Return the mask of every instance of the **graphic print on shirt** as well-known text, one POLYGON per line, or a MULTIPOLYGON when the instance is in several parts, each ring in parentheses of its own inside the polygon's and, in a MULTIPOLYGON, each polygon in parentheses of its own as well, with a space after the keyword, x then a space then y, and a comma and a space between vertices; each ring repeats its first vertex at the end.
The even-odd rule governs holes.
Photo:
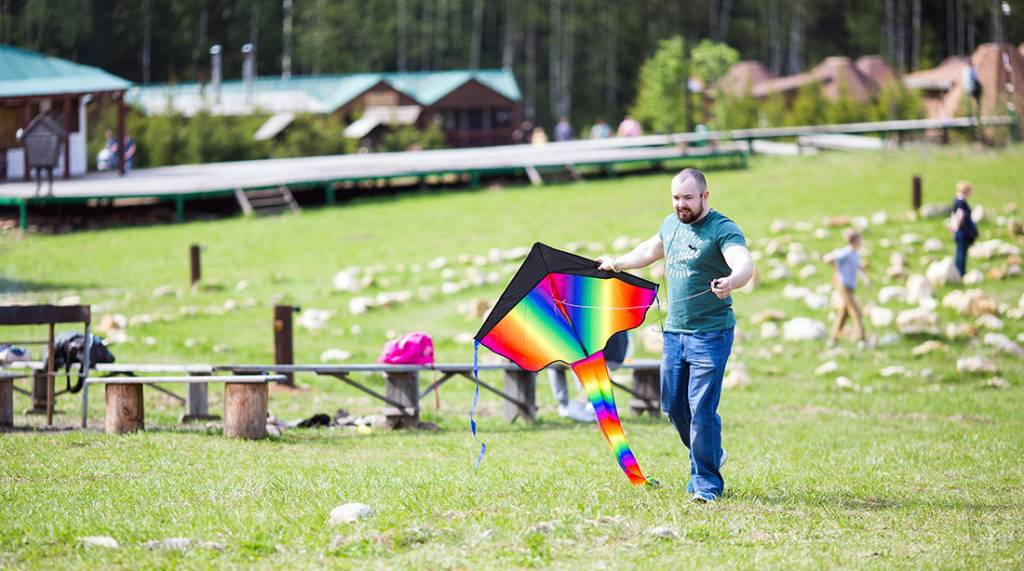
POLYGON ((666 274, 669 279, 687 279, 693 274, 698 260, 707 249, 709 245, 708 241, 700 237, 687 225, 683 225, 676 232, 666 259, 666 274))

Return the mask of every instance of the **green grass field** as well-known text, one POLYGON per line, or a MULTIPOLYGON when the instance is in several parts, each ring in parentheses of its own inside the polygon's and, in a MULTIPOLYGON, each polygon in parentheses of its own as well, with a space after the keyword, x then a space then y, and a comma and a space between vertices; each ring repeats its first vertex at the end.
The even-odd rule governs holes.
MULTIPOLYGON (((424 402, 423 419, 438 424, 438 431, 287 430, 280 439, 256 442, 226 441, 215 426, 179 426, 180 406, 156 392, 147 392, 147 432, 116 438, 94 431, 0 433, 0 568, 426 568, 1018 568, 1024 566, 1024 361, 975 339, 907 335, 879 348, 859 350, 849 340, 829 352, 822 341, 791 342, 761 338, 750 316, 766 307, 827 322, 829 312, 781 296, 786 283, 817 289, 831 278, 819 255, 841 244, 839 228, 814 236, 824 217, 888 214, 888 222, 865 230, 871 288, 859 295, 876 303, 879 288, 904 282, 884 277, 891 252, 905 252, 910 273, 923 273, 928 263, 953 252, 941 218, 908 221, 911 175, 923 175, 927 203, 948 203, 959 178, 975 183, 974 204, 986 207, 981 239, 1024 245, 995 221, 1024 209, 1024 146, 998 152, 962 148, 878 154, 753 159, 747 170, 709 172, 713 205, 742 225, 764 278, 771 258, 783 262, 787 243, 802 242, 818 272, 806 279, 762 280, 754 292, 734 295, 739 333, 731 364, 743 364, 753 382, 722 394, 723 441, 730 454, 724 499, 710 507, 691 504, 683 489, 689 469, 685 451, 667 420, 623 416, 623 424, 642 469, 665 485, 657 490, 631 488, 595 427, 558 418, 543 375, 538 380, 539 422, 504 424, 497 399, 484 395, 478 416, 489 453, 479 470, 471 469, 477 450, 467 427, 472 384, 454 380, 424 402), (378 512, 366 521, 335 527, 326 525, 330 509, 345 502, 365 502, 378 512), (222 549, 149 550, 141 543, 175 537, 216 542, 222 549), (956 359, 981 355, 999 367, 996 374, 957 373, 956 359), (899 243, 905 232, 943 240, 945 251, 932 252, 899 243), (117 550, 82 546, 80 536, 110 535, 122 545, 117 550), (913 357, 911 349, 932 338, 949 349, 913 357), (881 377, 879 369, 902 364, 911 376, 881 377), (838 371, 818 376, 813 370, 831 359, 838 371), (794 229, 772 234, 774 220, 785 220, 794 229), (671 529, 671 538, 648 533, 659 525, 671 529), (991 388, 992 377, 1002 378, 1010 388, 991 388), (774 239, 783 253, 768 256, 774 239)), ((646 239, 669 212, 669 172, 575 184, 422 194, 356 202, 279 218, 228 220, 50 236, 0 235, 0 302, 49 302, 79 295, 97 317, 120 313, 131 319, 126 342, 112 346, 120 362, 245 363, 273 361, 271 305, 280 302, 334 312, 322 329, 296 329, 296 361, 315 363, 329 347, 352 352, 347 362, 373 362, 389 335, 420 329, 433 335, 440 362, 469 362, 478 321, 459 310, 471 300, 496 298, 520 260, 491 261, 499 252, 540 241, 593 256, 612 250, 616 238, 646 239), (408 290, 411 301, 350 316, 352 297, 408 290), (352 265, 374 282, 357 294, 334 291, 333 275, 352 265), (204 287, 187 288, 190 243, 203 244, 204 287), (463 290, 442 294, 444 282, 463 290)), ((379 413, 379 404, 332 379, 299 376, 307 390, 272 392, 271 413, 288 420, 343 408, 358 414, 379 413)), ((974 285, 1001 304, 1002 334, 1020 343, 1024 322, 1005 315, 1024 294, 1024 276, 974 285)), ((78 402, 59 399, 58 425, 75 424, 78 402)), ((987 274, 1013 261, 1001 255, 970 262, 987 274)), ((975 321, 939 304, 939 326, 975 321)), ((0 339, 40 337, 40 328, 4 328, 0 339)), ((20 415, 30 402, 15 395, 16 425, 39 424, 40 418, 20 415)), ((94 427, 103 424, 99 389, 89 412, 94 427)), ((211 388, 211 409, 220 411, 221 388, 211 388)), ((896 329, 868 328, 877 339, 896 329)), ((659 325, 653 312, 644 332, 659 325)), ((939 302, 953 286, 936 289, 939 302)), ((636 357, 659 357, 641 348, 636 357)))

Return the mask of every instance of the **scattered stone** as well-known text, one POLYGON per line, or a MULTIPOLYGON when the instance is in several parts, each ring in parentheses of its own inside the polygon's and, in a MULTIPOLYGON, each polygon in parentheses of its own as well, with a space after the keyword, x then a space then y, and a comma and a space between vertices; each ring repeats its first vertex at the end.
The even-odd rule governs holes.
POLYGON ((929 340, 913 348, 912 353, 913 356, 920 356, 935 352, 941 352, 948 353, 949 351, 948 347, 940 341, 933 340, 929 340))
POLYGON ((427 265, 427 269, 431 271, 435 271, 445 267, 448 265, 448 260, 444 257, 438 257, 431 260, 427 265))
POLYGON ((200 541, 189 538, 169 538, 162 540, 155 540, 146 542, 142 544, 143 548, 154 550, 186 550, 194 548, 202 548, 220 551, 225 547, 221 544, 213 542, 200 541))
POLYGON ((120 547, 118 542, 110 536, 87 536, 79 538, 79 542, 83 545, 89 547, 98 547, 116 549, 120 547))
POLYGON ((731 368, 731 369, 726 375, 723 381, 724 388, 731 389, 741 388, 749 385, 753 382, 751 377, 743 365, 738 365, 731 368))
MULTIPOLYGON (((760 311, 754 314, 751 318, 752 323, 756 326, 768 321, 779 321, 785 319, 785 314, 783 311, 769 308, 760 311)), ((1024 304, 1024 296, 1022 296, 1022 304, 1024 304)))
POLYGON ((967 315, 978 316, 997 313, 997 305, 995 301, 986 294, 983 290, 977 289, 970 289, 968 290, 956 290, 952 291, 942 298, 942 306, 953 309, 962 315, 967 315))
POLYGON ((898 376, 908 377, 911 376, 910 371, 906 367, 899 365, 894 365, 882 368, 879 372, 880 376, 887 378, 889 377, 898 376))
POLYGON ((992 330, 1001 330, 1004 326, 1003 321, 994 315, 986 314, 978 317, 975 323, 980 328, 992 330))
POLYGON ((302 311, 297 321, 299 325, 308 330, 316 330, 321 329, 325 326, 327 321, 332 317, 333 312, 328 310, 323 310, 312 308, 307 308, 302 311))
POLYGON ((1024 358, 1024 349, 1019 345, 1004 335, 996 333, 986 333, 983 339, 984 344, 994 347, 1001 352, 1007 353, 1019 357, 1024 358))
POLYGON ((352 356, 351 352, 338 348, 331 348, 322 352, 320 356, 320 362, 322 363, 346 361, 352 356))
POLYGON ((976 224, 981 222, 985 220, 986 216, 986 210, 982 205, 978 204, 971 209, 972 219, 976 224))
POLYGON ((824 228, 817 228, 814 232, 815 238, 819 240, 823 240, 827 238, 829 234, 828 230, 824 228))
POLYGON ((528 528, 528 532, 542 534, 548 534, 554 531, 554 522, 540 522, 533 525, 528 528))
POLYGON ((276 439, 281 437, 282 433, 282 429, 277 425, 268 423, 266 427, 267 436, 272 439, 276 439))
POLYGON ((1024 224, 1021 223, 1021 221, 1015 218, 1011 218, 1006 221, 1006 226, 1008 233, 1012 236, 1020 236, 1024 235, 1024 224))
POLYGON ((769 281, 779 281, 788 279, 792 276, 789 270, 785 265, 774 263, 776 264, 771 264, 770 268, 766 276, 769 281))
POLYGON ((827 306, 829 303, 830 297, 825 295, 814 293, 803 298, 804 303, 812 310, 818 310, 827 306))
POLYGON ((226 352, 228 349, 228 345, 221 343, 217 343, 219 344, 214 344, 211 348, 212 352, 220 354, 226 352))
POLYGON ((877 211, 871 215, 870 220, 871 225, 878 226, 886 224, 888 220, 888 214, 884 211, 877 211))
POLYGON ((906 302, 912 305, 917 305, 924 299, 932 297, 933 291, 931 283, 926 277, 919 274, 914 274, 908 277, 906 285, 906 302))
POLYGON ((350 523, 371 517, 375 514, 374 510, 365 504, 357 503, 349 503, 338 506, 329 513, 328 525, 337 525, 345 523, 350 523))
POLYGON ((658 538, 665 539, 674 539, 678 538, 678 535, 672 528, 661 526, 651 528, 646 531, 647 534, 658 538))
POLYGON ((923 245, 923 250, 926 252, 937 252, 943 250, 945 246, 942 241, 935 238, 928 238, 923 245))
POLYGON ((976 285, 982 283, 984 280, 984 275, 981 271, 977 269, 973 269, 963 276, 962 281, 965 285, 976 285))
POLYGON ((895 313, 893 310, 886 308, 877 306, 873 306, 867 309, 868 317, 873 326, 879 328, 889 327, 895 319, 895 313))
POLYGON ((454 339, 457 344, 464 345, 471 345, 474 341, 474 333, 464 332, 456 335, 454 339))
POLYGON ((878 297, 879 303, 885 304, 894 300, 904 302, 907 300, 907 289, 901 286, 885 286, 879 290, 878 297))
POLYGON ((775 219, 771 224, 769 228, 770 232, 774 234, 778 234, 783 232, 787 230, 789 226, 785 221, 780 219, 775 219))
POLYGON ((1014 245, 1006 243, 998 239, 992 239, 974 243, 971 247, 970 254, 971 258, 984 259, 989 259, 998 256, 1021 256, 1021 249, 1014 245))
POLYGON ((868 228, 870 224, 867 218, 863 216, 857 216, 850 219, 850 226, 860 232, 862 232, 868 228))
POLYGON ((922 334, 938 334, 938 319, 935 312, 926 308, 918 307, 919 308, 910 309, 899 312, 896 319, 898 331, 903 335, 922 334))
POLYGON ((814 370, 814 374, 818 376, 825 376, 830 374, 838 370, 838 364, 834 361, 831 360, 824 363, 818 367, 814 370))
POLYGON ((819 321, 804 317, 797 317, 788 321, 783 324, 783 336, 785 340, 794 341, 815 340, 824 338, 826 329, 825 324, 819 321))
POLYGON ((152 293, 152 298, 157 298, 170 297, 176 295, 176 290, 169 285, 161 285, 154 289, 152 293))
POLYGON ((936 204, 926 204, 921 206, 919 210, 920 216, 925 219, 939 218, 947 216, 952 208, 947 204, 936 204))
POLYGON ((987 387, 991 388, 1000 389, 1008 389, 1012 386, 1004 379, 1000 377, 994 377, 989 379, 985 383, 987 387))
POLYGON ((791 267, 802 265, 808 263, 808 257, 806 252, 802 250, 802 245, 798 244, 790 244, 790 249, 786 257, 786 263, 791 267), (801 246, 797 249, 793 249, 794 246, 801 246))
POLYGON ((844 376, 840 376, 836 378, 836 386, 841 389, 848 390, 858 390, 861 388, 848 378, 844 376))
POLYGON ((777 337, 779 334, 779 328, 775 322, 767 321, 762 323, 760 329, 760 337, 763 339, 771 339, 777 337))
POLYGON ((82 305, 82 298, 77 295, 71 295, 60 298, 56 305, 64 306, 77 305, 82 305))
POLYGON ((787 284, 784 288, 782 295, 786 300, 801 300, 812 294, 811 290, 805 287, 792 285, 793 284, 787 284))
POLYGON ((798 277, 803 280, 805 280, 817 274, 817 267, 808 263, 807 265, 803 266, 798 273, 798 277))
POLYGON ((998 369, 995 364, 981 356, 971 356, 958 359, 956 363, 956 370, 960 373, 985 373, 994 374, 998 373, 998 369))
POLYGON ((922 238, 918 235, 913 233, 905 233, 901 235, 899 240, 901 244, 906 245, 912 245, 921 242, 922 238))
POLYGON ((977 329, 974 325, 966 323, 948 323, 945 329, 945 336, 950 340, 969 339, 974 338, 977 334, 977 329))
POLYGON ((952 258, 946 257, 941 260, 931 263, 926 270, 926 275, 930 283, 936 287, 960 282, 961 277, 952 258))
POLYGON ((880 347, 889 346, 893 345, 899 342, 903 338, 900 334, 896 332, 887 332, 877 339, 876 346, 880 347))
POLYGON ((109 332, 116 330, 121 330, 125 328, 128 323, 127 318, 122 314, 105 314, 101 319, 99 324, 97 327, 97 331, 102 333, 109 332))

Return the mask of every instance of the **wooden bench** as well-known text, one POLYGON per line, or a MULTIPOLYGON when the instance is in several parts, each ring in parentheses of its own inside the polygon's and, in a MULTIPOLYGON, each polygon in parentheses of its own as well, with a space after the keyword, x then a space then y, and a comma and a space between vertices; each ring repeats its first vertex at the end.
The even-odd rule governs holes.
MULTIPOLYGON (((160 383, 177 383, 194 384, 225 383, 225 395, 224 436, 255 439, 266 437, 266 422, 268 411, 268 382, 279 382, 286 378, 282 375, 232 375, 228 376, 193 377, 183 376, 157 377, 108 377, 87 379, 86 385, 106 384, 105 407, 105 431, 109 434, 124 434, 144 429, 143 385, 160 383)), ((87 423, 87 418, 83 416, 83 423, 87 423)))
POLYGON ((9 428, 13 427, 13 400, 14 386, 13 381, 19 379, 28 377, 28 375, 2 372, 0 372, 0 428, 9 428))
MULTIPOLYGON (((206 364, 188 364, 184 365, 164 364, 101 364, 96 366, 95 370, 110 376, 135 376, 141 374, 163 373, 182 374, 192 377, 208 377, 213 374, 213 366, 206 364)), ((208 402, 208 386, 205 382, 187 383, 186 395, 183 397, 162 387, 158 384, 150 384, 153 388, 184 404, 185 412, 181 419, 183 423, 206 420, 220 420, 219 416, 210 414, 208 402)), ((83 398, 83 414, 88 401, 87 388, 83 398)))

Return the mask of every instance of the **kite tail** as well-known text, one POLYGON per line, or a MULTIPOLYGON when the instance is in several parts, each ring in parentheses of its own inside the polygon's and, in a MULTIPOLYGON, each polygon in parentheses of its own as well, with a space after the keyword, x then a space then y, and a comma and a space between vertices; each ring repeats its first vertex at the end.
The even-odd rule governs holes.
POLYGON ((474 378, 475 387, 472 405, 470 413, 470 422, 471 432, 475 441, 480 444, 480 450, 477 458, 474 464, 474 468, 478 468, 483 459, 486 451, 486 445, 477 438, 477 428, 475 420, 475 411, 478 403, 479 393, 478 363, 479 341, 474 341, 473 380, 474 378))
POLYGON ((643 475, 625 436, 618 417, 609 374, 603 352, 599 352, 587 358, 573 363, 572 368, 584 387, 595 410, 600 428, 606 440, 613 451, 621 468, 634 486, 648 483, 647 478, 643 475))

